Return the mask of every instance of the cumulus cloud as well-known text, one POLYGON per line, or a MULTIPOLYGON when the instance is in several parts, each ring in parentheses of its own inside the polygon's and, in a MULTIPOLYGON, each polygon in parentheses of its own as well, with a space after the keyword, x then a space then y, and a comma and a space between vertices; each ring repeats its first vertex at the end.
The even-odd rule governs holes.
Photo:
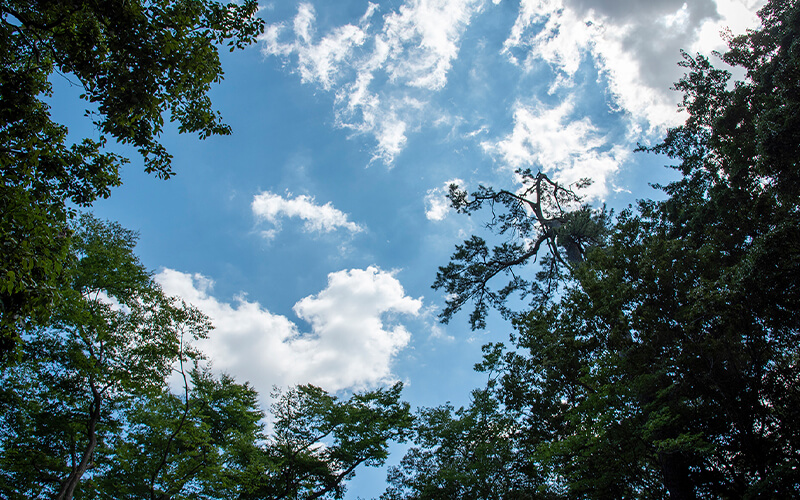
POLYGON ((509 135, 497 142, 486 141, 481 144, 487 152, 501 159, 503 163, 514 169, 521 168, 540 169, 567 186, 584 178, 591 178, 595 182, 581 193, 590 198, 601 198, 607 194, 607 181, 628 155, 628 148, 609 145, 588 118, 573 118, 573 101, 567 100, 555 107, 549 108, 541 104, 527 106, 520 103, 515 104, 513 131, 509 135))
POLYGON ((567 0, 522 0, 516 21, 503 47, 510 60, 527 68, 534 68, 539 60, 551 65, 559 75, 552 89, 570 85, 582 62, 590 60, 608 81, 611 104, 629 114, 635 121, 653 131, 682 122, 686 118, 675 112, 679 96, 668 90, 684 71, 677 66, 680 49, 705 52, 725 48, 719 32, 726 24, 740 32, 757 25, 756 9, 764 2, 749 0, 700 0, 693 2, 678 0, 663 0, 655 2, 567 0))
POLYGON ((450 201, 448 197, 449 189, 450 185, 455 184, 463 188, 465 183, 460 179, 456 178, 445 182, 441 187, 436 187, 428 190, 425 198, 426 214, 427 220, 439 221, 443 220, 451 210, 450 201))
POLYGON ((595 182, 585 193, 591 198, 601 198, 607 194, 609 180, 627 158, 643 134, 661 134, 666 128, 680 124, 686 117, 678 112, 679 94, 669 89, 684 71, 678 64, 681 49, 709 54, 725 47, 719 31, 728 23, 738 32, 757 25, 756 11, 763 2, 759 0, 699 0, 695 2, 664 0, 645 2, 630 0, 521 0, 515 22, 503 46, 503 52, 511 62, 527 72, 549 65, 555 75, 548 92, 562 96, 561 104, 549 108, 540 104, 526 105, 517 100, 513 110, 513 131, 501 139, 483 141, 483 149, 510 167, 538 168, 568 184, 586 176, 595 182), (605 99, 609 109, 622 112, 625 137, 613 144, 588 116, 574 116, 574 97, 587 90, 578 78, 587 64, 593 64, 605 85, 605 99))
POLYGON ((404 315, 415 317, 420 315, 422 300, 409 297, 393 274, 375 268, 343 270, 329 274, 327 287, 318 294, 307 296, 294 305, 295 314, 310 325, 310 331, 304 331, 288 318, 271 312, 258 303, 241 296, 229 303, 213 296, 213 281, 204 276, 165 269, 155 277, 167 293, 180 297, 196 306, 210 317, 215 329, 208 339, 200 341, 198 346, 208 355, 214 369, 230 373, 243 381, 250 381, 265 396, 273 385, 281 386, 311 383, 331 391, 372 387, 393 382, 392 359, 410 342, 411 334, 397 319, 404 315))
POLYGON ((340 228, 355 233, 363 231, 363 227, 349 220, 346 214, 335 208, 329 202, 324 205, 317 205, 313 196, 301 195, 292 198, 290 193, 285 197, 266 191, 254 196, 251 206, 253 213, 259 221, 270 223, 273 227, 261 232, 265 237, 271 239, 281 230, 281 218, 299 218, 304 220, 304 229, 309 232, 331 232, 340 228))
POLYGON ((304 83, 314 83, 326 90, 335 90, 336 122, 338 127, 373 136, 377 143, 373 158, 390 165, 405 146, 409 129, 418 126, 423 118, 421 111, 431 99, 432 95, 445 87, 452 62, 458 55, 460 39, 471 18, 486 5, 486 0, 408 0, 396 11, 383 14, 381 28, 372 29, 372 22, 378 7, 371 2, 357 24, 349 24, 335 28, 320 37, 315 34, 315 12, 311 4, 301 4, 291 26, 282 23, 268 25, 261 38, 264 55, 296 58, 297 72, 304 83), (376 79, 382 82, 380 86, 375 84, 376 79))

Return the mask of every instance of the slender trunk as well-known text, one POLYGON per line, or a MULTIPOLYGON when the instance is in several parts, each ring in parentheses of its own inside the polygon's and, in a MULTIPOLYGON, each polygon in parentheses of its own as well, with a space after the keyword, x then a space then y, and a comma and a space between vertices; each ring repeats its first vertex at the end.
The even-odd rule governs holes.
POLYGON ((151 500, 163 500, 168 498, 167 494, 170 488, 159 496, 156 496, 156 492, 155 483, 161 471, 168 461, 170 452, 171 445, 183 428, 187 420, 190 407, 189 402, 189 389, 188 382, 184 366, 183 351, 183 332, 180 338, 179 354, 180 372, 184 383, 185 399, 184 410, 179 424, 169 437, 165 446, 160 462, 151 475, 150 482, 150 496, 151 500))
POLYGON ((102 395, 92 382, 91 386, 93 397, 90 417, 87 430, 88 443, 83 453, 80 461, 67 478, 54 500, 72 500, 76 488, 82 477, 89 465, 93 453, 97 444, 97 437, 96 430, 101 414, 102 395))

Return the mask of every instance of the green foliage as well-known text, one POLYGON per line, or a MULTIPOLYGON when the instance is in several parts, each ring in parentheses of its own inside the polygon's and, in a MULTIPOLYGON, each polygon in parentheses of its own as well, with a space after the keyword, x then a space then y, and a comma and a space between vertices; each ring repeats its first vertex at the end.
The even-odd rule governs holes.
POLYGON ((159 142, 166 116, 177 125, 180 132, 198 133, 201 138, 230 132, 207 98, 211 85, 223 78, 217 48, 224 43, 232 50, 252 43, 263 28, 263 21, 255 17, 256 1, 226 4, 211 0, 161 0, 153 2, 113 0, 94 1, 64 0, 0 0, 0 214, 0 354, 7 356, 17 342, 20 331, 46 320, 57 298, 68 245, 68 223, 74 213, 69 206, 89 206, 95 199, 108 197, 112 188, 120 184, 119 168, 128 160, 103 149, 108 139, 134 146, 143 156, 146 170, 166 179, 173 174, 170 155, 159 142), (95 139, 86 138, 75 144, 68 144, 66 127, 52 121, 44 98, 52 94, 50 79, 55 71, 84 88, 82 96, 90 105, 89 115, 100 135, 95 139))
POLYGON ((390 441, 405 441, 412 423, 408 404, 399 400, 402 384, 398 383, 391 388, 355 394, 345 401, 341 401, 317 387, 309 385, 299 386, 285 393, 277 392, 273 395, 277 400, 271 411, 276 419, 273 433, 259 459, 262 464, 251 477, 239 499, 291 499, 342 498, 345 492, 344 481, 352 477, 358 465, 381 466, 389 455, 387 449, 390 441))
POLYGON ((108 454, 103 460, 103 474, 95 480, 98 485, 97 494, 98 498, 121 499, 155 498, 192 499, 233 498, 243 489, 246 480, 242 470, 249 462, 249 457, 258 451, 258 442, 263 439, 263 413, 258 409, 257 394, 250 386, 238 384, 227 374, 215 379, 208 371, 194 367, 186 380, 186 373, 182 372, 185 382, 183 398, 164 388, 159 396, 136 399, 125 410, 125 429, 112 438, 108 454))
MULTIPOLYGON (((769 1, 760 13, 764 28, 730 39, 731 50, 722 58, 747 70, 747 79, 730 86, 730 73, 713 67, 706 57, 683 55, 688 74, 676 84, 689 117, 684 125, 670 130, 661 144, 643 150, 663 154, 672 159, 683 178, 663 187, 667 200, 639 202, 638 210, 625 210, 611 223, 588 226, 594 239, 570 270, 559 295, 523 314, 511 315, 516 330, 510 351, 499 345, 487 346, 482 368, 498 375, 487 389, 515 421, 518 435, 495 434, 545 472, 543 486, 549 493, 568 498, 790 498, 800 496, 800 286, 800 191, 799 164, 800 7, 795 1, 769 1)), ((531 260, 490 256, 483 241, 473 237, 471 246, 460 247, 451 265, 442 269, 436 283, 450 292, 479 297, 487 277, 531 260)), ((461 424, 454 419, 406 457, 402 471, 389 478, 408 489, 390 498, 423 498, 422 492, 452 469, 437 457, 452 446, 442 444, 461 424)), ((523 238, 533 222, 542 222, 536 211, 510 208, 500 232, 518 229, 523 238)), ((478 456, 460 468, 482 468, 478 456)), ((467 492, 455 492, 451 498, 474 498, 467 492)), ((492 201, 500 200, 494 191, 483 189, 492 201)), ((432 428, 423 417, 421 432, 432 428)), ((477 411, 478 401, 462 413, 477 411)), ((465 195, 452 199, 465 204, 465 195)))
POLYGON ((423 408, 418 413, 413 439, 416 445, 407 452, 400 465, 390 468, 388 478, 389 486, 381 498, 385 500, 406 499, 436 499, 447 498, 470 499, 496 499, 551 498, 547 491, 545 472, 535 463, 529 460, 525 443, 521 438, 520 414, 514 412, 499 402, 491 390, 473 391, 473 401, 469 407, 456 410, 449 404, 434 408, 423 408))
POLYGON ((0 380, 3 389, 2 446, 0 453, 0 490, 5 498, 72 498, 74 493, 92 491, 98 456, 102 456, 111 438, 123 425, 121 411, 132 398, 150 397, 163 391, 166 379, 178 359, 198 357, 183 341, 204 337, 210 328, 207 318, 190 306, 165 296, 133 254, 136 234, 115 224, 102 222, 83 215, 72 239, 70 266, 65 271, 69 284, 49 325, 37 328, 25 334, 20 363, 3 370, 0 380), (90 481, 80 482, 87 473, 90 481))
POLYGON ((401 386, 355 394, 343 401, 314 386, 298 386, 276 396, 271 433, 266 433, 256 391, 224 374, 218 377, 199 364, 204 356, 193 347, 193 341, 206 337, 211 328, 208 318, 192 306, 165 295, 134 253, 136 233, 84 214, 73 227, 63 297, 49 324, 25 332, 18 362, 0 369, 0 497, 11 500, 92 498, 123 499, 214 499, 341 498, 358 465, 377 466, 386 461, 389 442, 406 439, 412 420, 407 403, 400 401, 401 386))
MULTIPOLYGON (((584 259, 585 254, 591 247, 601 243, 610 214, 603 209, 595 210, 580 204, 580 199, 574 192, 559 185, 540 172, 535 175, 529 170, 517 172, 524 187, 516 192, 481 187, 470 195, 451 184, 449 196, 452 204, 460 213, 471 214, 479 211, 487 204, 493 215, 486 227, 499 235, 504 235, 509 239, 490 250, 484 239, 474 236, 457 246, 449 264, 439 268, 433 288, 442 289, 449 295, 439 319, 446 323, 470 300, 476 305, 470 316, 470 324, 473 329, 484 328, 489 307, 495 308, 507 318, 514 317, 514 311, 507 306, 508 297, 517 291, 523 299, 530 296, 532 306, 544 303, 556 294, 559 282, 566 276, 565 272, 584 259), (543 246, 547 249, 537 280, 530 281, 515 273, 515 269, 536 261, 543 246), (498 274, 511 275, 511 280, 500 289, 494 289, 490 283, 498 274)), ((590 181, 584 180, 574 187, 585 187, 590 181)))

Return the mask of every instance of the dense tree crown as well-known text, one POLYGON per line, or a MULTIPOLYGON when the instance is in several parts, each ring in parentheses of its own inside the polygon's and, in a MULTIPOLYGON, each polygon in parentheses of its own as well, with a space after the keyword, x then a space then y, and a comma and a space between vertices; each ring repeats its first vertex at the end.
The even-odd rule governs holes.
POLYGON ((794 1, 771 1, 761 10, 762 29, 730 38, 724 61, 747 71, 745 80, 731 83, 729 72, 714 67, 704 56, 683 54, 687 74, 676 85, 689 117, 684 125, 670 130, 661 144, 640 149, 668 156, 683 177, 661 188, 667 196, 662 202, 646 201, 613 217, 602 209, 562 205, 571 198, 541 174, 524 173, 525 190, 514 192, 483 188, 469 197, 455 186, 450 193, 454 206, 468 212, 492 202, 494 228, 513 238, 490 251, 484 240, 474 237, 458 248, 449 265, 441 268, 434 286, 450 293, 444 321, 472 299, 476 307, 469 321, 480 327, 490 305, 500 308, 516 327, 510 346, 487 344, 481 369, 492 375, 487 389, 476 392, 471 407, 457 410, 449 407, 422 410, 415 433, 416 446, 390 474, 386 498, 795 498, 800 496, 800 150, 800 6, 794 1), (534 261, 541 246, 549 251, 537 280, 528 283, 519 277, 519 268, 534 261), (505 301, 514 290, 534 295, 528 311, 513 311, 505 301), (508 285, 493 289, 494 277, 506 273, 512 277, 508 285), (554 294, 553 281, 562 285, 554 294))
POLYGON ((89 206, 96 198, 109 196, 111 188, 120 184, 119 169, 128 160, 104 149, 107 139, 134 146, 143 156, 146 170, 166 179, 173 174, 170 155, 158 141, 166 118, 176 123, 180 132, 198 133, 201 138, 231 132, 211 106, 207 91, 223 77, 217 50, 221 44, 236 49, 251 43, 263 28, 263 21, 254 16, 258 5, 254 0, 226 4, 211 0, 40 0, 0 0, 0 226, 0 354, 8 354, 24 325, 46 318, 53 300, 57 298, 58 282, 68 250, 70 206, 89 206), (52 91, 50 80, 55 72, 80 85, 98 135, 70 145, 66 127, 52 121, 45 99, 52 91))

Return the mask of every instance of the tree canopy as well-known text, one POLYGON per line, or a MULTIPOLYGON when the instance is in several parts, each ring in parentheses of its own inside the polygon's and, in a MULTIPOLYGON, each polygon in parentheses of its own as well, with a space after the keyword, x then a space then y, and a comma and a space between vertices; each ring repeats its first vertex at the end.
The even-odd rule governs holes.
MULTIPOLYGON (((760 12, 763 28, 729 39, 730 49, 721 59, 746 71, 746 79, 731 83, 729 71, 714 67, 705 56, 682 54, 687 73, 676 85, 689 116, 684 125, 669 130, 663 142, 640 150, 666 155, 683 177, 660 188, 667 197, 661 201, 644 200, 614 217, 603 209, 578 207, 567 213, 591 223, 568 230, 569 240, 554 232, 553 219, 563 223, 564 211, 529 188, 543 176, 526 174, 525 191, 515 192, 482 188, 470 197, 454 188, 450 193, 454 206, 469 210, 488 200, 504 208, 493 227, 513 238, 490 252, 482 239, 474 237, 458 248, 450 264, 441 268, 435 284, 452 294, 442 317, 446 320, 471 299, 476 307, 469 321, 479 327, 492 304, 514 321, 511 345, 491 344, 479 368, 493 374, 487 390, 500 408, 485 426, 498 430, 483 442, 500 442, 526 458, 515 471, 533 485, 528 498, 788 498, 800 495, 798 410, 800 403, 800 191, 798 183, 798 78, 800 74, 800 6, 790 1, 770 1, 760 12), (522 281, 514 270, 533 262, 543 241, 549 253, 536 282, 522 281), (505 300, 516 289, 541 298, 529 310, 511 311, 505 300), (513 275, 508 286, 492 289, 490 281, 502 272, 513 275), (542 294, 555 278, 561 287, 558 293, 542 294), (578 244, 572 260, 565 242, 578 244), (565 273, 552 272, 560 263, 565 273)), ((429 438, 431 416, 448 410, 424 411, 415 446, 391 478, 390 498, 432 498, 446 489, 444 478, 485 466, 486 456, 474 452, 456 466, 440 457, 456 448, 445 439, 459 428, 461 418, 450 421, 429 438)), ((513 498, 511 490, 482 495, 459 493, 457 498, 513 498)), ((455 415, 470 415, 486 407, 484 395, 455 415)))
POLYGON ((639 149, 668 159, 681 178, 662 187, 660 200, 645 200, 616 214, 584 203, 577 194, 585 181, 566 187, 541 172, 520 169, 521 189, 480 188, 471 194, 451 185, 451 205, 464 214, 492 211, 488 227, 506 241, 493 247, 478 235, 465 240, 437 275, 433 287, 447 292, 444 323, 471 302, 470 327, 482 328, 492 307, 512 323, 511 342, 487 344, 477 370, 488 374, 487 385, 474 391, 469 406, 421 408, 415 418, 401 398, 402 385, 338 396, 310 384, 275 390, 268 418, 253 387, 209 370, 195 344, 213 330, 208 316, 180 299, 167 296, 135 254, 136 232, 76 212, 117 187, 124 158, 105 147, 109 140, 132 146, 142 155, 145 170, 165 179, 173 175, 170 155, 159 141, 167 120, 202 138, 231 132, 208 100, 210 85, 223 77, 217 51, 222 44, 234 50, 252 42, 262 29, 255 0, 226 4, 210 0, 0 1, 0 263, 0 497, 11 499, 289 499, 342 498, 358 466, 384 465, 391 442, 414 442, 400 464, 390 468, 385 499, 643 498, 800 498, 800 77, 800 4, 791 0, 771 0, 760 12, 763 27, 739 36, 728 35, 729 50, 720 59, 746 72, 741 82, 703 56, 682 53, 686 75, 675 84, 688 118, 683 125, 670 129, 661 143, 639 149), (79 83, 98 137, 70 143, 66 127, 51 120, 47 103, 55 73, 79 83), (511 305, 517 292, 528 302, 511 305))
POLYGON ((387 459, 389 442, 405 440, 411 423, 409 405, 400 400, 402 385, 356 393, 343 400, 311 385, 294 387, 276 395, 270 430, 265 428, 265 417, 255 390, 225 374, 215 375, 203 364, 203 354, 196 349, 196 341, 207 336, 212 328, 207 316, 178 298, 166 296, 135 255, 136 233, 85 214, 73 223, 66 277, 69 285, 48 323, 25 331, 19 360, 12 366, 0 367, 0 497, 10 500, 92 498, 127 499, 212 499, 343 498, 346 481, 352 478, 358 465, 378 466, 387 459))
POLYGON ((120 181, 120 167, 128 160, 105 148, 108 139, 133 146, 143 155, 145 170, 167 179, 173 174, 170 155, 159 141, 166 119, 177 124, 179 132, 197 133, 201 139, 214 134, 229 134, 230 129, 212 108, 208 94, 211 84, 220 81, 223 74, 217 50, 221 44, 233 50, 251 43, 263 29, 263 21, 256 16, 256 0, 226 4, 212 0, 106 1, 52 1, 0 0, 0 214, 0 353, 7 354, 14 346, 22 327, 46 317, 59 288, 58 282, 68 250, 68 219, 75 214, 73 207, 88 206, 97 198, 105 198, 120 181), (82 87, 89 116, 99 135, 71 144, 65 126, 51 120, 46 98, 52 94, 52 75, 59 74, 82 87))

